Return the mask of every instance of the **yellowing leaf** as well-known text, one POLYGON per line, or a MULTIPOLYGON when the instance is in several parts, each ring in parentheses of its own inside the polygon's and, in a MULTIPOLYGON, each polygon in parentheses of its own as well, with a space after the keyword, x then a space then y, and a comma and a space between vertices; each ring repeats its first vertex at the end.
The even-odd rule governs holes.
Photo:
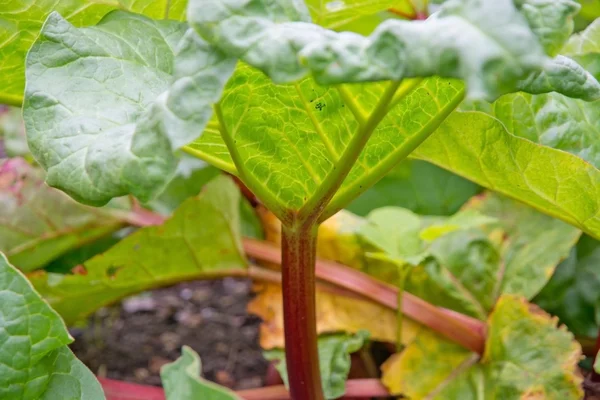
POLYGON ((415 338, 403 352, 392 357, 383 366, 383 381, 392 393, 404 395, 413 400, 484 399, 520 400, 527 399, 562 400, 578 400, 583 396, 577 364, 581 355, 581 347, 564 327, 557 327, 557 321, 517 296, 506 295, 500 298, 488 321, 488 337, 483 358, 479 362, 477 356, 429 332, 424 332, 415 338))
MULTIPOLYGON (((348 297, 323 290, 317 289, 317 330, 319 334, 337 332, 355 333, 361 330, 369 330, 371 340, 390 342, 396 342, 396 314, 393 310, 366 300, 348 297)), ((282 296, 281 287, 275 284, 267 283, 262 283, 256 286, 257 296, 248 304, 248 311, 261 317, 264 322, 261 326, 260 344, 265 350, 284 346, 282 296)), ((404 319, 402 339, 409 341, 414 337, 420 325, 410 320, 404 319)))
POLYGON ((239 191, 229 178, 219 177, 209 183, 200 196, 187 199, 163 225, 142 228, 124 239, 107 251, 85 262, 85 275, 35 274, 31 279, 35 287, 62 316, 68 323, 72 323, 101 307, 128 295, 144 290, 185 280, 233 274, 244 275, 246 268, 246 262, 240 242, 239 191))

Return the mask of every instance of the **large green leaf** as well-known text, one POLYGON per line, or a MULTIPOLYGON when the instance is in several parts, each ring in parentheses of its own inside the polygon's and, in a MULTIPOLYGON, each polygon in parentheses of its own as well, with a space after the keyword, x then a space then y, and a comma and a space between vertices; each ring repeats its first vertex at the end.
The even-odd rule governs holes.
MULTIPOLYGON (((355 334, 337 333, 320 335, 318 339, 318 349, 320 372, 322 379, 323 392, 326 399, 335 399, 343 396, 345 392, 345 385, 350 369, 351 361, 350 354, 356 352, 363 346, 369 335, 367 331, 360 331, 355 334)), ((274 349, 263 352, 265 356, 268 360, 277 361, 276 367, 287 387, 288 381, 287 368, 285 360, 285 352, 281 349, 274 349)))
MULTIPOLYGON (((436 74, 467 79, 468 90, 488 97, 519 88, 537 91, 564 90, 570 94, 588 99, 599 97, 600 85, 573 61, 555 60, 549 63, 527 21, 510 1, 494 2, 455 1, 446 4, 439 16, 422 23, 387 21, 369 38, 349 33, 339 34, 308 23, 308 11, 297 2, 251 3, 231 1, 226 8, 215 3, 190 2, 189 17, 194 28, 207 40, 227 53, 261 69, 268 77, 244 64, 240 65, 227 85, 222 99, 217 108, 217 115, 200 138, 186 150, 227 171, 238 175, 279 218, 286 222, 297 211, 301 217, 323 206, 336 193, 320 218, 329 217, 375 183, 433 132, 462 99, 464 89, 460 83, 439 78, 407 79, 398 88, 396 83, 366 83, 333 87, 321 87, 310 78, 299 79, 310 71, 317 82, 331 83, 364 81, 436 74), (379 51, 379 40, 396 41, 397 35, 411 37, 407 47, 409 57, 394 64, 395 51, 379 51), (448 43, 434 40, 421 43, 429 34, 450 39, 453 50, 461 42, 460 54, 446 53, 448 43), (429 47, 462 62, 448 63, 445 57, 435 56, 414 60, 409 56, 419 57, 429 47), (503 68, 502 77, 508 80, 500 83, 495 72, 488 76, 477 68, 492 65, 503 68), (446 71, 440 66, 422 65, 430 58, 456 71, 446 71), (338 191, 337 182, 342 179, 348 164, 355 164, 338 191), (534 59, 539 49, 539 61, 548 67, 544 72, 534 59), (472 25, 485 22, 485 34, 472 25), (525 52, 521 47, 530 39, 533 43, 525 52), (270 78, 276 82, 296 82, 291 85, 272 84, 270 78), (507 39, 507 30, 521 38, 507 39), (446 29, 444 35, 436 33, 440 25, 446 29), (368 140, 360 157, 357 150, 368 140), (481 52, 480 45, 495 54, 481 52), (496 56, 494 64, 484 61, 496 56), (585 82, 573 83, 584 76, 585 82), (461 20, 470 27, 461 27, 461 20)), ((386 41, 386 48, 394 47, 386 41)))
POLYGON ((112 208, 92 208, 77 203, 61 192, 43 184, 44 172, 28 164, 23 159, 15 158, 4 161, 0 166, 0 239, 0 248, 13 264, 25 271, 40 268, 58 256, 117 230, 124 225, 121 213, 128 212, 124 209, 112 208))
POLYGON ((183 0, 161 0, 157 1, 115 0, 75 0, 57 1, 49 0, 13 1, 2 1, 0 8, 0 47, 0 75, 3 79, 0 89, 0 103, 18 105, 22 103, 25 80, 25 70, 24 63, 27 52, 36 38, 45 20, 52 11, 57 11, 76 26, 95 24, 108 12, 119 8, 144 14, 153 18, 183 19, 187 2, 183 0))
POLYGON ((479 186, 471 182, 434 165, 418 160, 408 160, 401 163, 386 175, 378 182, 355 200, 346 208, 356 214, 364 216, 374 209, 387 206, 394 206, 406 208, 418 214, 431 215, 452 215, 470 198, 481 190, 479 186))
POLYGON ((488 335, 483 358, 479 363, 476 355, 428 331, 418 335, 408 347, 385 363, 383 367, 383 382, 392 393, 402 394, 414 400, 483 399, 521 400, 529 398, 553 400, 577 400, 583 397, 577 366, 581 353, 580 345, 573 340, 573 335, 563 328, 557 328, 556 321, 541 311, 534 308, 518 296, 505 295, 501 297, 488 320, 488 335))
POLYGON ((588 236, 583 236, 568 258, 558 266, 555 273, 550 281, 534 300, 539 305, 549 312, 559 317, 561 323, 565 324, 577 335, 592 338, 597 336, 600 323, 600 271, 598 267, 600 260, 600 242, 588 236))
POLYGON ((161 377, 167 400, 239 400, 239 397, 229 390, 214 383, 201 378, 201 362, 197 353, 187 346, 182 346, 182 356, 172 363, 166 365, 161 368, 161 377))
POLYGON ((527 139, 512 135, 500 121, 488 115, 478 112, 454 112, 440 127, 437 131, 416 150, 415 155, 420 158, 431 162, 469 179, 485 187, 519 200, 545 213, 563 220, 600 239, 600 217, 598 213, 600 194, 600 171, 584 160, 572 154, 535 143, 527 139))
POLYGON ((51 400, 58 399, 81 400, 103 400, 104 396, 101 387, 92 374, 73 354, 67 346, 72 340, 61 318, 35 291, 25 276, 9 264, 6 258, 0 254, 0 342, 2 346, 0 353, 0 398, 15 400, 51 400))
MULTIPOLYGON (((338 33, 308 23, 310 19, 308 11, 300 2, 284 1, 278 3, 231 1, 224 8, 219 0, 189 2, 188 20, 201 36, 228 54, 237 57, 262 70, 277 83, 296 81, 310 71, 319 83, 324 84, 386 80, 399 80, 406 77, 425 77, 436 75, 466 80, 469 97, 492 99, 503 93, 512 92, 518 88, 531 90, 535 93, 547 92, 548 88, 538 86, 520 85, 520 81, 541 70, 546 59, 544 46, 550 53, 565 40, 572 28, 570 18, 579 8, 575 2, 564 0, 546 7, 530 6, 527 2, 507 0, 493 1, 466 0, 445 2, 435 17, 419 23, 396 20, 383 22, 369 38, 348 32, 338 33)), ((574 80, 571 69, 563 69, 559 72, 563 80, 556 80, 560 85, 549 90, 562 90, 571 94, 573 87, 562 83, 574 80)), ((600 87, 597 83, 588 94, 600 95, 600 87)))
MULTIPOLYGON (((539 213, 528 207, 503 197, 488 194, 483 197, 478 196, 465 206, 464 210, 449 218, 421 218, 403 209, 385 208, 373 211, 359 233, 371 248, 382 253, 377 259, 418 264, 410 273, 406 286, 407 290, 432 303, 484 319, 502 294, 516 294, 529 298, 537 294, 550 278, 557 264, 566 257, 580 235, 580 231, 562 222, 539 213)), ((388 281, 395 279, 395 265, 385 263, 369 265, 366 271, 388 281)))
POLYGON ((146 202, 163 189, 175 171, 177 162, 173 151, 197 137, 212 114, 212 103, 219 99, 222 87, 234 68, 235 62, 204 42, 191 31, 186 34, 187 24, 171 21, 155 21, 140 15, 117 11, 109 14, 95 27, 77 29, 55 12, 50 15, 27 57, 27 83, 24 105, 24 115, 30 148, 37 161, 48 171, 47 181, 80 201, 95 205, 102 205, 112 198, 130 193, 146 202))
POLYGON ((151 288, 186 280, 245 273, 246 263, 240 241, 239 194, 236 186, 229 178, 219 177, 206 186, 204 190, 198 197, 187 199, 163 225, 143 228, 124 239, 107 251, 84 263, 85 275, 36 274, 31 277, 34 286, 65 319, 68 323, 72 323, 102 306, 113 302, 125 296, 151 288))
MULTIPOLYGON (((356 85, 339 88, 318 86, 312 79, 307 78, 293 85, 274 85, 262 72, 242 64, 227 85, 220 106, 220 122, 214 121, 198 140, 189 146, 189 151, 223 169, 238 174, 278 217, 285 219, 286 209, 298 210, 311 201, 329 176, 334 172, 342 154, 352 142, 352 138, 361 127, 355 115, 372 114, 378 99, 387 87, 385 83, 356 85), (241 171, 236 170, 227 146, 242 167, 241 171), (220 131, 229 143, 224 143, 220 131)), ((414 90, 389 104, 392 110, 373 131, 372 137, 333 201, 330 214, 338 210, 379 179, 436 127, 457 105, 463 97, 460 85, 432 77, 421 82, 408 82, 403 90, 414 90)))

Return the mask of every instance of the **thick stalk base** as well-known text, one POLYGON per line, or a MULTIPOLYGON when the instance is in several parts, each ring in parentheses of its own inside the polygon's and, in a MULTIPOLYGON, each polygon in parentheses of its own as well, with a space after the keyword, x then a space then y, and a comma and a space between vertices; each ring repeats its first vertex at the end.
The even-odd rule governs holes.
POLYGON ((324 400, 319 369, 316 324, 315 279, 316 245, 316 226, 305 228, 288 228, 284 226, 282 234, 282 278, 286 360, 291 398, 295 400, 324 400))

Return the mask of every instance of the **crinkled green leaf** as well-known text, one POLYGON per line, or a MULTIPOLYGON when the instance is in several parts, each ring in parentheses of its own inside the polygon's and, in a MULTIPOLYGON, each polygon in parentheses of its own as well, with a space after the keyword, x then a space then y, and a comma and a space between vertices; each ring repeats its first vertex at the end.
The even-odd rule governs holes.
POLYGON ((557 93, 576 99, 581 99, 585 101, 593 101, 600 100, 600 85, 594 76, 573 60, 567 57, 561 56, 557 56, 546 64, 541 72, 532 74, 526 79, 517 84, 518 89, 528 93, 539 94, 549 93, 552 95, 561 96, 557 93))
POLYGON ((479 186, 456 175, 429 163, 418 160, 407 160, 396 167, 373 186, 351 203, 347 208, 351 212, 364 216, 371 211, 381 207, 394 206, 406 208, 418 214, 433 215, 450 215, 454 213, 471 197, 481 191, 479 186))
POLYGON ((2 345, 0 353, 0 398, 15 400, 51 400, 58 399, 81 400, 104 400, 102 389, 91 372, 74 356, 67 346, 72 340, 61 318, 35 291, 25 276, 9 264, 4 256, 0 254, 0 341, 2 345))
POLYGON ((574 59, 583 66, 598 79, 600 79, 600 18, 590 24, 584 31, 572 36, 562 50, 562 53, 574 59))
POLYGON ((583 236, 568 258, 560 264, 549 282, 534 300, 540 306, 554 315, 558 316, 561 322, 567 325, 572 332, 579 336, 596 338, 600 322, 600 271, 598 267, 600 260, 600 242, 588 236, 583 236))
MULTIPOLYGON (((298 80, 309 72, 322 84, 384 80, 399 80, 405 77, 425 77, 435 75, 466 80, 470 97, 492 99, 503 93, 515 91, 519 81, 542 69, 546 56, 536 34, 548 28, 536 15, 529 22, 517 9, 511 0, 490 1, 458 0, 446 2, 435 16, 420 22, 389 20, 382 23, 369 38, 349 32, 337 33, 308 23, 308 11, 297 2, 289 0, 278 3, 231 1, 225 6, 219 0, 189 2, 188 19, 201 36, 228 54, 237 57, 267 73, 274 81, 280 83, 298 80)), ((574 9, 561 6, 570 2, 563 0, 559 11, 551 9, 553 18, 556 12, 565 18, 574 9)), ((542 38, 543 43, 548 39, 554 45, 557 38, 542 38)), ((521 7, 529 12, 531 8, 521 7)))
POLYGON ((551 55, 556 55, 567 40, 573 31, 574 26, 573 17, 581 8, 577 2, 572 0, 513 0, 519 8, 527 20, 532 30, 536 34, 543 46, 546 52, 551 55))
POLYGON ((91 208, 77 203, 61 192, 43 184, 44 172, 28 164, 23 159, 15 158, 4 161, 0 166, 0 239, 0 249, 14 265, 25 271, 29 271, 42 267, 49 262, 65 253, 117 230, 124 225, 117 208, 91 208))
POLYGON ((48 171, 47 183, 61 189, 80 201, 95 205, 103 204, 112 198, 130 193, 146 202, 163 189, 175 171, 177 162, 172 152, 197 137, 212 114, 212 104, 219 99, 222 87, 232 72, 235 62, 204 42, 183 23, 165 20, 155 21, 140 15, 118 11, 109 14, 95 27, 77 29, 55 12, 50 15, 27 57, 27 83, 24 106, 24 115, 30 148, 37 161, 48 171))
MULTIPOLYGON (((565 223, 541 214, 526 206, 499 196, 488 194, 483 197, 475 197, 462 211, 451 217, 443 218, 423 218, 399 208, 382 208, 371 213, 359 234, 368 245, 365 250, 372 252, 377 251, 383 253, 379 260, 401 261, 419 265, 411 271, 405 289, 434 304, 483 319, 493 307, 498 297, 503 294, 517 294, 530 298, 537 294, 550 278, 556 265, 566 257, 580 235, 580 231, 565 223)), ((383 264, 368 265, 367 272, 389 282, 394 275, 395 266, 383 264)))
POLYGON ((58 1, 50 0, 12 1, 3 1, 0 10, 0 50, 2 85, 0 89, 0 103, 18 105, 22 103, 25 80, 25 68, 24 63, 27 52, 36 38, 45 20, 52 11, 58 12, 72 23, 78 26, 95 24, 106 14, 112 10, 121 9, 144 14, 152 18, 167 18, 180 20, 184 18, 187 1, 183 0, 169 0, 149 1, 127 0, 112 1, 94 0, 80 0, 58 1))
POLYGON ((241 275, 245 274, 246 262, 240 240, 239 201, 239 190, 229 178, 219 177, 206 186, 201 194, 184 202, 173 215, 163 225, 143 228, 128 236, 106 252, 84 262, 85 275, 36 274, 31 277, 34 286, 64 318, 68 323, 72 323, 99 308, 128 295, 152 288, 186 280, 233 274, 241 275))
POLYGON ((200 376, 202 367, 200 359, 197 353, 187 346, 182 346, 182 356, 172 363, 166 365, 161 368, 161 377, 167 400, 194 400, 198 399, 207 400, 240 400, 234 393, 226 388, 204 379, 200 376))
POLYGON ((6 155, 10 157, 25 156, 30 155, 27 143, 23 121, 21 114, 22 112, 20 108, 12 107, 6 107, 0 106, 0 136, 2 139, 2 147, 6 155))
MULTIPOLYGON (((326 399, 335 399, 341 397, 345 392, 345 385, 350 369, 351 360, 349 355, 359 350, 364 344, 369 336, 368 331, 360 331, 355 334, 338 333, 319 335, 318 342, 319 363, 324 395, 326 399)), ((285 352, 281 349, 272 349, 264 352, 264 356, 269 360, 277 361, 276 367, 280 374, 286 386, 288 386, 288 382, 287 369, 285 359, 285 352)))
POLYGON ((476 355, 428 331, 422 333, 400 353, 395 355, 383 365, 383 382, 392 393, 402 394, 414 400, 485 399, 520 400, 528 398, 554 400, 570 399, 575 400, 582 398, 581 380, 577 366, 581 353, 580 345, 573 340, 573 335, 563 327, 557 328, 555 320, 517 296, 504 295, 499 300, 488 320, 488 337, 481 362, 476 355))
POLYGON ((560 150, 551 148, 511 134, 499 120, 479 112, 458 112, 451 115, 432 136, 427 139, 413 154, 419 158, 429 161, 490 189, 521 201, 545 213, 565 221, 596 237, 600 237, 600 217, 598 213, 600 194, 600 172, 592 165, 578 157, 560 150))

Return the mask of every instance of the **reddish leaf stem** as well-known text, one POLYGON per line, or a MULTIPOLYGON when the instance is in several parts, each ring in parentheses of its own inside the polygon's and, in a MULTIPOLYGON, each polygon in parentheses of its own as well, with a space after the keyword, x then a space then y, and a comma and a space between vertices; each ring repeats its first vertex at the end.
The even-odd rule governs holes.
MULTIPOLYGON (((403 298, 402 310, 404 314, 467 348, 480 354, 483 353, 485 338, 485 326, 483 322, 450 310, 439 308, 409 293, 404 293, 403 298)), ((393 309, 397 309, 397 302, 398 288, 377 280, 361 272, 334 262, 317 259, 315 272, 317 278, 360 294, 364 297, 393 309)), ((246 253, 250 256, 260 260, 275 263, 281 263, 281 258, 278 247, 265 242, 244 238, 243 245, 246 253)))
POLYGON ((317 342, 315 286, 316 281, 315 276, 317 226, 313 224, 308 226, 282 227, 282 243, 281 252, 283 305, 284 315, 285 350, 290 392, 293 400, 324 400, 319 365, 317 342))
MULTIPOLYGON (((99 378, 108 400, 165 400, 164 391, 160 388, 102 378, 99 378)), ((354 379, 346 381, 346 393, 343 399, 347 397, 358 398, 384 397, 389 396, 389 392, 378 379, 354 379)), ((245 400, 290 400, 290 395, 286 388, 282 385, 239 391, 235 393, 241 398, 245 400)))

